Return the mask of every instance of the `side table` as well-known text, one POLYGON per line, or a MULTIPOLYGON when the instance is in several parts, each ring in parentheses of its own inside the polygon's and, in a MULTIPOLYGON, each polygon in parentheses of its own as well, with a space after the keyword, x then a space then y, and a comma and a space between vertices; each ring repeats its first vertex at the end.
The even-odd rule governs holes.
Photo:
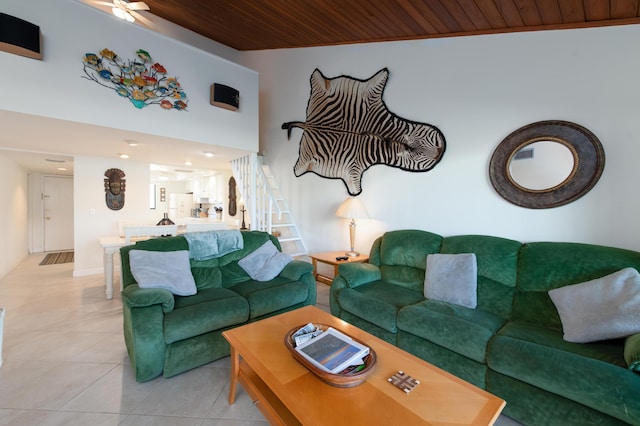
POLYGON ((311 254, 309 256, 312 260, 314 271, 313 273, 316 281, 329 285, 331 285, 333 278, 318 273, 318 263, 322 263, 334 266, 334 277, 338 275, 338 266, 345 263, 363 263, 368 261, 369 257, 368 255, 361 254, 355 257, 349 257, 345 255, 345 251, 336 251, 334 252, 330 252, 311 254), (336 257, 347 257, 347 260, 337 260, 336 257))

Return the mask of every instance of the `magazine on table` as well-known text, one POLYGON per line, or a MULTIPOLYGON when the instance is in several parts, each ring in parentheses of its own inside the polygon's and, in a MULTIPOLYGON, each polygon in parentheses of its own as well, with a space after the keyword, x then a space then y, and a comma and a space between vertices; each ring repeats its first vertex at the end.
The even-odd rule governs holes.
POLYGON ((297 346, 296 349, 302 356, 314 365, 324 371, 336 374, 340 373, 350 366, 364 364, 363 358, 369 354, 369 348, 355 341, 348 336, 330 327, 321 334, 297 346))

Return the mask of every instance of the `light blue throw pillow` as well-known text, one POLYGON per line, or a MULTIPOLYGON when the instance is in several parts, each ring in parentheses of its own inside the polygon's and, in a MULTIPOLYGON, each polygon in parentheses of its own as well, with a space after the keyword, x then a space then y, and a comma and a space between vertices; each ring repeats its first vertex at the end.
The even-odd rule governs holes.
POLYGON ((188 250, 174 251, 165 252, 141 250, 131 250, 129 253, 130 267, 132 274, 140 288, 162 288, 168 290, 175 295, 184 296, 195 295, 197 292, 195 281, 191 272, 188 250))
POLYGON ((252 279, 259 281, 268 281, 278 276, 285 266, 293 260, 291 256, 278 250, 270 239, 257 249, 239 261, 238 264, 252 279))
POLYGON ((429 299, 451 303, 473 309, 477 307, 477 263, 475 253, 463 253, 461 254, 431 254, 427 256, 424 290, 424 296, 429 299))
POLYGON ((584 343, 626 337, 640 332, 640 275, 636 269, 629 267, 603 277, 582 283, 562 287, 551 290, 548 293, 556 308, 561 319, 564 340, 576 343, 584 343))

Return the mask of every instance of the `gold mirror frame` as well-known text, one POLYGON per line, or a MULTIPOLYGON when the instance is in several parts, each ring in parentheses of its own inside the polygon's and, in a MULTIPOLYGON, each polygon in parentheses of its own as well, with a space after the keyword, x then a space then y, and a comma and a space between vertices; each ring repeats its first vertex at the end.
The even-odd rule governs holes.
POLYGON ((498 145, 491 158, 489 169, 490 180, 494 188, 504 199, 518 206, 534 209, 552 208, 567 204, 581 197, 594 187, 604 170, 605 159, 604 150, 598 138, 587 129, 575 123, 564 121, 551 120, 533 123, 520 128, 510 134, 498 145), (540 141, 553 141, 564 145, 570 150, 574 158, 574 163, 572 171, 566 179, 558 185, 541 190, 534 190, 526 188, 516 183, 510 173, 510 163, 517 152, 528 145, 540 141))

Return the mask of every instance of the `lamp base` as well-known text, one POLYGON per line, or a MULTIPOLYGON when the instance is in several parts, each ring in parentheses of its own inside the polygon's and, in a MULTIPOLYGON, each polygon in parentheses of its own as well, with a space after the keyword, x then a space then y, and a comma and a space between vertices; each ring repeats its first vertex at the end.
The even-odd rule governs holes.
POLYGON ((349 251, 344 254, 347 256, 352 257, 356 257, 360 255, 360 253, 355 251, 349 251))
POLYGON ((242 214, 242 223, 240 229, 241 230, 248 230, 245 223, 245 215, 246 209, 242 208, 241 210, 242 214))

